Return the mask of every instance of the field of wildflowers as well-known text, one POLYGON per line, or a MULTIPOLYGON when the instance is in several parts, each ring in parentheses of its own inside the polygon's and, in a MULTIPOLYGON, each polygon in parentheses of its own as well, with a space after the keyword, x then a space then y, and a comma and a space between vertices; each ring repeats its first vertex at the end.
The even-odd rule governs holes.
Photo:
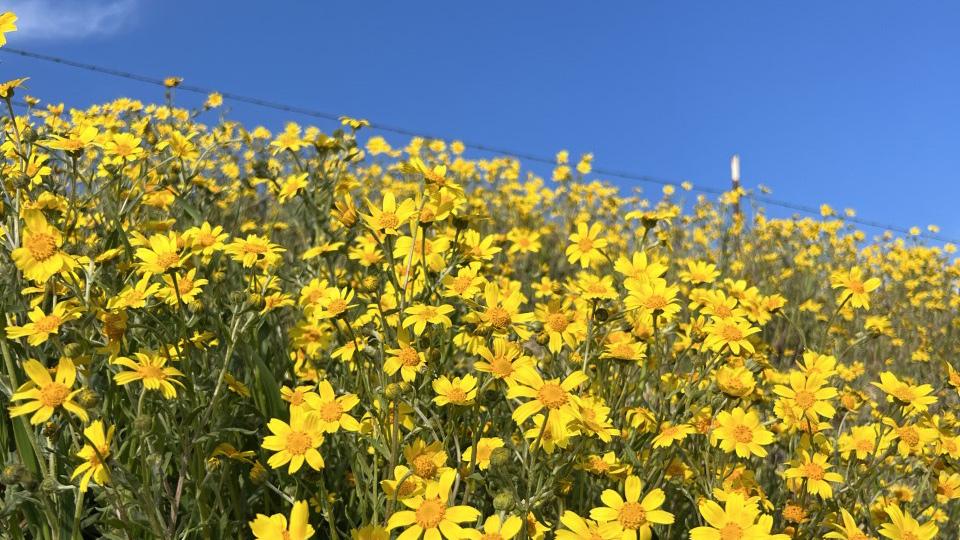
MULTIPOLYGON (((5 114, 0 152, 0 303, 4 317, 0 341, 0 538, 257 538, 646 540, 893 539, 958 538, 960 512, 960 431, 958 427, 960 268, 951 245, 929 246, 917 237, 867 236, 825 207, 823 219, 769 219, 742 188, 711 201, 682 184, 647 199, 593 179, 589 154, 574 162, 562 151, 550 178, 540 178, 509 158, 470 159, 459 142, 416 139, 397 149, 353 118, 331 133, 290 123, 282 133, 247 128, 222 116, 218 94, 194 111, 175 106, 177 79, 170 79, 164 105, 123 99, 82 110, 39 104, 16 79, 0 86, 5 114)), ((12 30, 14 17, 4 13, 0 33, 12 30)))

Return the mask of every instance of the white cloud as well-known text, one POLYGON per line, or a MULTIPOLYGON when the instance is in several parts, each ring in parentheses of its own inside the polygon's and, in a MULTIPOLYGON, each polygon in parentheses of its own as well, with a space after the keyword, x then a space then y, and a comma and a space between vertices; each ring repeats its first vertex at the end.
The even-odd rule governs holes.
POLYGON ((114 34, 126 28, 132 24, 136 16, 138 0, 8 0, 3 7, 5 11, 12 11, 18 16, 17 32, 8 36, 9 40, 22 39, 54 40, 61 39, 79 39, 88 37, 114 34))

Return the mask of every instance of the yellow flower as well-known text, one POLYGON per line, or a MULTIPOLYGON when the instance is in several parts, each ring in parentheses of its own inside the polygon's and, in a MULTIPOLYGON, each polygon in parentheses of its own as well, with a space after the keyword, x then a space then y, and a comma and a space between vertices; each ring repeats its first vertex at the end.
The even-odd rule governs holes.
POLYGON ((831 274, 830 279, 832 288, 842 290, 838 298, 838 303, 843 304, 849 302, 850 306, 854 308, 861 308, 869 309, 869 293, 877 289, 881 284, 881 279, 874 277, 875 278, 864 279, 863 272, 860 268, 855 267, 847 271, 839 270, 831 274))
POLYGON ((800 412, 798 416, 803 417, 815 424, 819 421, 819 417, 826 419, 832 418, 836 411, 829 401, 838 395, 836 389, 830 386, 822 387, 825 381, 820 376, 807 376, 800 372, 794 371, 789 374, 789 387, 782 385, 775 386, 773 390, 781 399, 784 403, 800 412))
POLYGON ((110 454, 110 447, 115 431, 115 426, 111 426, 105 434, 102 420, 95 420, 82 431, 87 442, 76 455, 85 461, 75 468, 72 474, 71 479, 81 476, 80 487, 80 492, 86 492, 91 478, 99 485, 103 485, 109 481, 109 472, 104 461, 110 454))
POLYGON ((914 386, 901 381, 890 371, 880 373, 880 382, 870 383, 888 394, 891 400, 903 407, 909 416, 926 412, 929 405, 937 403, 937 396, 931 395, 933 388, 928 384, 914 386))
POLYGON ((749 340, 749 336, 760 332, 759 328, 751 326, 747 320, 739 318, 721 319, 713 318, 703 329, 707 336, 703 344, 715 352, 719 352, 726 348, 736 355, 740 354, 741 349, 751 353, 756 352, 749 340))
POLYGON ((437 394, 437 396, 433 398, 433 402, 440 406, 444 406, 449 404, 456 405, 468 405, 473 403, 477 393, 477 379, 472 375, 467 374, 463 378, 457 377, 450 379, 444 375, 432 381, 432 387, 437 394))
POLYGON ((443 473, 437 482, 428 485, 423 496, 417 496, 401 501, 409 510, 395 511, 390 517, 386 528, 390 530, 403 528, 404 532, 398 536, 398 540, 417 540, 423 536, 430 540, 437 540, 441 534, 449 540, 456 540, 466 537, 467 533, 459 524, 476 520, 481 513, 468 505, 448 506, 451 488, 457 473, 451 470, 443 473))
POLYGON ((653 489, 640 499, 643 488, 641 480, 637 476, 631 475, 625 479, 624 497, 615 491, 608 489, 602 492, 601 499, 606 506, 592 509, 590 513, 591 518, 600 522, 617 522, 622 530, 620 540, 650 540, 652 536, 652 525, 668 525, 674 522, 673 514, 660 509, 665 500, 665 493, 660 489, 653 489))
POLYGON ((833 492, 829 482, 843 482, 843 478, 840 474, 826 471, 831 467, 827 460, 827 456, 816 452, 812 456, 807 452, 802 450, 802 456, 798 463, 785 471, 784 477, 788 479, 801 479, 805 485, 807 493, 819 496, 824 499, 832 498, 833 492))
POLYGON ((563 421, 567 422, 577 417, 577 411, 573 404, 574 398, 571 392, 589 379, 583 371, 576 371, 567 376, 562 382, 558 379, 545 381, 533 367, 519 372, 514 376, 518 384, 509 388, 506 396, 510 399, 521 397, 530 398, 530 400, 516 408, 512 414, 513 419, 519 426, 532 415, 546 409, 550 412, 550 416, 555 417, 557 421, 563 421))
POLYGON ((319 418, 302 410, 290 409, 290 424, 274 417, 268 422, 267 427, 272 434, 265 437, 262 445, 264 449, 276 452, 268 459, 268 465, 272 468, 277 468, 289 463, 288 472, 292 474, 298 471, 305 461, 313 470, 320 470, 325 466, 323 457, 317 449, 324 440, 319 418))
POLYGON ((719 368, 715 374, 717 385, 723 393, 733 397, 743 397, 753 392, 755 388, 756 382, 752 372, 743 366, 732 366, 726 365, 719 368))
POLYGON ((308 185, 308 173, 306 173, 289 175, 280 185, 277 197, 279 202, 282 204, 293 198, 308 185))
POLYGON ((404 457, 409 464, 415 475, 425 480, 433 480, 440 474, 450 469, 445 466, 447 457, 442 445, 440 442, 435 442, 428 445, 423 440, 418 438, 412 443, 404 448, 404 457))
POLYGON ((444 304, 437 306, 421 304, 415 304, 406 309, 407 316, 403 321, 403 328, 414 327, 414 333, 418 335, 422 334, 425 329, 427 324, 439 324, 448 328, 453 324, 447 315, 455 311, 452 306, 444 304))
POLYGON ((351 302, 355 295, 354 291, 347 289, 340 289, 336 287, 329 287, 323 291, 321 295, 316 299, 314 308, 306 310, 318 319, 325 319, 336 318, 344 315, 348 310, 355 306, 351 302))
POLYGON ((176 233, 171 232, 166 235, 159 234, 150 236, 146 247, 141 247, 136 250, 136 257, 140 259, 139 268, 143 275, 162 274, 172 269, 179 268, 183 261, 179 240, 176 233))
POLYGON ((619 540, 622 536, 622 529, 617 521, 599 523, 595 521, 585 519, 571 511, 567 510, 560 518, 560 522, 566 529, 555 531, 556 540, 619 540))
POLYGON ((535 312, 543 327, 544 331, 549 338, 547 346, 551 353, 559 354, 565 344, 571 349, 575 349, 586 336, 587 328, 582 320, 580 312, 572 306, 564 303, 558 299, 547 304, 538 306, 535 312))
MULTIPOLYGON (((504 441, 500 438, 496 437, 490 438, 481 437, 477 442, 476 449, 476 466, 481 470, 485 470, 489 469, 491 456, 494 450, 504 446, 504 441)), ((463 463, 471 464, 474 462, 473 455, 475 449, 471 446, 465 450, 462 456, 463 463)))
POLYGON ((371 230, 388 235, 395 235, 399 234, 398 228, 408 222, 417 212, 414 200, 406 199, 398 206, 393 191, 386 191, 383 195, 382 209, 377 207, 368 200, 367 204, 370 214, 360 214, 371 230))
POLYGON ((69 153, 76 154, 88 147, 94 146, 99 133, 98 129, 91 125, 78 125, 71 129, 67 137, 53 135, 52 139, 40 142, 48 148, 62 150, 69 153))
POLYGON ((426 165, 419 157, 415 156, 411 158, 410 162, 404 165, 404 170, 409 173, 418 174, 422 175, 427 186, 433 190, 445 190, 457 197, 462 197, 464 193, 462 187, 447 177, 447 167, 444 165, 436 165, 431 168, 426 165))
POLYGON ((877 455, 885 451, 888 446, 888 439, 880 440, 879 427, 875 424, 862 426, 852 426, 850 432, 840 435, 838 440, 839 446, 839 450, 845 459, 849 459, 851 453, 855 454, 857 460, 864 460, 871 455, 877 455), (877 446, 882 442, 884 446, 877 446))
POLYGON ((458 297, 469 300, 474 298, 484 283, 484 279, 478 275, 480 268, 480 263, 473 263, 458 269, 456 276, 451 275, 447 275, 441 280, 445 288, 442 294, 445 297, 458 297))
POLYGON ((358 421, 347 413, 360 402, 356 394, 348 393, 338 397, 329 381, 325 380, 318 384, 318 393, 305 393, 303 397, 306 408, 317 419, 317 426, 319 430, 328 433, 333 433, 341 429, 354 432, 360 430, 360 425, 358 421))
POLYGON ((708 263, 701 261, 687 261, 687 269, 679 271, 679 277, 684 281, 692 284, 709 283, 713 283, 720 274, 715 264, 708 263))
POLYGON ((773 523, 772 517, 761 513, 758 507, 756 498, 745 499, 743 495, 737 492, 728 494, 723 508, 714 501, 703 501, 699 503, 699 513, 709 525, 694 528, 690 532, 690 540, 788 540, 791 538, 784 534, 770 534, 773 523))
POLYGON ((283 248, 270 242, 268 238, 262 236, 250 234, 244 239, 237 239, 226 246, 224 251, 228 254, 236 261, 242 263, 243 266, 247 268, 258 265, 262 267, 267 267, 271 266, 278 261, 282 252, 287 251, 283 248))
POLYGON ((686 436, 695 433, 695 429, 691 426, 687 424, 682 424, 674 425, 669 422, 665 422, 661 427, 657 436, 653 440, 651 445, 655 448, 668 447, 672 446, 675 442, 679 442, 686 438, 686 436))
POLYGON ((140 146, 142 139, 129 133, 114 133, 110 138, 103 146, 105 154, 123 161, 134 161, 143 157, 145 153, 143 148, 140 146))
POLYGON ((475 537, 478 540, 510 540, 516 536, 521 530, 524 524, 522 518, 515 516, 509 516, 506 520, 502 520, 498 515, 490 515, 484 522, 481 535, 479 530, 475 537))
POLYGON ((17 17, 13 12, 5 12, 0 15, 0 48, 6 44, 6 38, 5 34, 11 32, 18 30, 16 26, 17 17))
POLYGON ((146 390, 160 390, 164 398, 169 399, 175 398, 177 394, 175 384, 183 387, 182 383, 173 377, 183 377, 183 373, 175 368, 166 366, 167 358, 162 355, 142 353, 135 353, 137 361, 124 357, 115 358, 114 363, 128 368, 132 371, 122 371, 113 377, 118 385, 125 385, 138 380, 142 381, 146 390))
POLYGON ((931 521, 926 523, 921 526, 916 519, 901 510, 898 506, 892 505, 888 505, 884 510, 890 519, 890 522, 882 524, 879 531, 881 536, 894 540, 931 540, 936 538, 939 530, 935 523, 931 521))
POLYGON ((843 525, 836 524, 838 531, 829 532, 824 537, 826 538, 840 540, 875 540, 875 538, 867 535, 860 529, 852 515, 846 510, 841 508, 841 516, 843 521, 843 525))
POLYGON ((513 330, 520 338, 525 339, 530 336, 531 332, 525 325, 534 319, 534 313, 520 313, 520 306, 524 301, 523 296, 517 291, 508 292, 504 291, 495 283, 487 283, 484 289, 484 299, 486 303, 486 309, 480 313, 481 321, 499 335, 503 335, 513 330))
POLYGON ((381 486, 388 497, 395 497, 398 499, 403 499, 421 495, 426 485, 426 481, 415 475, 407 466, 399 465, 394 468, 394 475, 393 479, 386 479, 381 481, 381 486))
POLYGON ((409 382, 414 382, 417 374, 423 370, 426 366, 426 358, 423 352, 419 351, 411 345, 410 337, 406 332, 402 331, 398 333, 398 347, 386 351, 390 356, 384 361, 384 370, 388 375, 393 375, 400 371, 402 380, 409 382))
POLYGON ((269 517, 259 513, 255 519, 248 524, 256 539, 261 540, 306 540, 314 536, 315 530, 309 523, 309 506, 307 501, 296 501, 292 507, 289 521, 281 514, 275 514, 269 517))
POLYGON ((765 458, 767 451, 762 447, 771 444, 774 440, 773 434, 762 426, 758 414, 754 411, 745 411, 739 406, 730 411, 721 411, 716 418, 717 427, 711 432, 711 444, 718 445, 726 452, 735 452, 739 457, 744 458, 754 455, 765 458))
POLYGON ((498 336, 493 342, 493 350, 482 344, 477 350, 477 354, 483 359, 474 362, 474 369, 480 372, 489 373, 496 379, 505 381, 509 387, 516 383, 516 374, 523 369, 533 368, 535 362, 531 357, 523 355, 523 349, 519 344, 498 336))
POLYGON ((188 304, 194 301, 198 295, 202 292, 202 286, 208 284, 208 279, 196 279, 196 267, 190 270, 185 274, 162 275, 162 280, 166 286, 157 291, 157 296, 164 300, 169 305, 175 306, 179 303, 188 304))
POLYGON ((637 288, 641 284, 660 278, 667 272, 668 268, 656 260, 649 260, 647 253, 642 251, 633 253, 631 259, 624 255, 618 258, 614 265, 614 270, 624 276, 625 280, 625 285, 628 290, 637 288))
POLYGON ((607 247, 607 241, 598 237, 602 231, 603 226, 600 222, 596 222, 588 228, 586 223, 581 222, 577 224, 577 232, 570 235, 569 239, 571 243, 567 248, 565 252, 570 263, 579 263, 581 267, 586 268, 605 259, 602 250, 607 247))
POLYGON ((38 283, 46 282, 50 277, 63 271, 73 269, 76 265, 74 259, 60 250, 63 242, 62 236, 59 230, 49 224, 42 213, 37 210, 24 212, 24 228, 22 234, 22 246, 13 250, 11 256, 17 268, 21 270, 28 279, 38 283))
POLYGON ((647 281, 629 281, 625 285, 630 292, 624 302, 627 309, 636 310, 641 314, 657 314, 669 319, 676 315, 680 309, 676 296, 679 289, 675 286, 669 286, 665 280, 658 278, 647 281))
POLYGON ((6 326, 7 337, 13 339, 25 337, 30 345, 36 346, 46 342, 49 337, 58 333, 61 325, 71 319, 79 317, 79 313, 69 311, 62 301, 56 305, 50 314, 45 314, 40 307, 35 307, 28 315, 29 322, 21 326, 6 326))
POLYGON ((10 416, 15 417, 34 412, 30 423, 36 425, 47 421, 58 407, 62 407, 86 422, 88 418, 87 412, 72 399, 83 390, 71 390, 76 380, 76 369, 72 360, 65 357, 59 361, 55 374, 55 378, 51 378, 49 371, 39 361, 31 359, 24 362, 24 369, 31 381, 22 386, 10 397, 11 401, 30 400, 26 403, 10 407, 10 416))
POLYGON ((128 285, 118 294, 114 297, 109 299, 107 305, 109 309, 116 310, 120 310, 130 308, 142 308, 146 306, 146 302, 155 294, 159 291, 160 285, 155 283, 150 283, 150 275, 145 275, 134 285, 128 285))
POLYGON ((217 251, 223 250, 225 246, 224 241, 230 236, 223 232, 223 227, 219 225, 213 227, 209 222, 205 222, 198 227, 192 227, 186 230, 183 234, 184 239, 192 250, 206 257, 210 256, 217 251))

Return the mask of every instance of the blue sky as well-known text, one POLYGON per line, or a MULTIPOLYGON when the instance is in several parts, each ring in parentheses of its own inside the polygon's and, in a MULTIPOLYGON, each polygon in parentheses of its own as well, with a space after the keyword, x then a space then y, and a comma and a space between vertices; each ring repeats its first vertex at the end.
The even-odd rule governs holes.
MULTIPOLYGON (((741 1, 576 2, 504 1, 474 2, 211 2, 172 0, 25 0, 0 3, 0 8, 20 12, 22 33, 7 36, 11 46, 155 76, 180 75, 188 82, 453 137, 545 155, 561 149, 594 153, 596 166, 719 187, 728 185, 728 156, 741 153, 745 184, 770 186, 778 198, 814 206, 824 203, 857 209, 859 217, 903 226, 937 224, 945 237, 960 238, 960 214, 956 210, 960 181, 960 4, 947 2, 827 1, 793 2, 741 1)), ((162 89, 0 53, 0 78, 31 77, 27 91, 41 98, 81 106, 123 95, 146 100, 162 100, 162 89)), ((278 128, 285 120, 312 121, 246 105, 228 103, 236 120, 278 128)))

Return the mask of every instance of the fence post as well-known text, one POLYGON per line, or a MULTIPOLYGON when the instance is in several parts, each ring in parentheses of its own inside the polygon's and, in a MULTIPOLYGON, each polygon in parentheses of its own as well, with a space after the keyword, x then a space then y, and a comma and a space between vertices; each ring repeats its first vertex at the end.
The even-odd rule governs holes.
POLYGON ((740 158, 738 154, 734 154, 731 158, 730 162, 731 178, 732 189, 736 194, 734 205, 734 215, 740 218, 741 212, 739 192, 740 184, 740 158))

